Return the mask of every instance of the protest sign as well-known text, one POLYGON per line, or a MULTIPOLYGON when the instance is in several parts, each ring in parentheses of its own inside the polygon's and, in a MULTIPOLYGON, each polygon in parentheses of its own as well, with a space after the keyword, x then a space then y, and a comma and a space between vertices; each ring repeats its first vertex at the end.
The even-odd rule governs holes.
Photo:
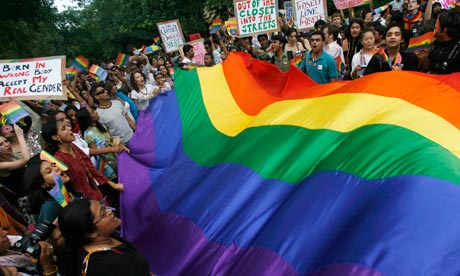
POLYGON ((251 36, 262 33, 267 33, 279 31, 279 26, 277 18, 278 12, 278 4, 276 0, 234 0, 234 6, 236 13, 238 31, 238 35, 241 37, 251 36))
POLYGON ((298 30, 313 29, 314 27, 314 23, 319 20, 323 20, 326 21, 327 15, 327 4, 325 0, 293 0, 293 7, 295 20, 295 24, 298 30))
POLYGON ((161 41, 163 42, 165 49, 166 53, 174 52, 179 50, 179 46, 185 43, 185 39, 184 39, 179 20, 175 20, 157 23, 157 27, 161 37, 161 41))
POLYGON ((27 99, 67 99, 66 88, 61 81, 66 78, 65 71, 65 56, 53 56, 51 57, 45 57, 16 60, 0 60, 0 101, 7 101, 14 98, 22 100, 27 99))
POLYGON ((367 4, 371 3, 370 2, 369 0, 333 0, 334 4, 338 10, 342 10, 345 9, 362 5, 367 4))
MULTIPOLYGON (((204 56, 206 52, 205 48, 204 47, 204 39, 200 39, 198 40, 192 41, 185 44, 187 44, 193 46, 194 52, 194 56, 192 59, 192 63, 195 64, 200 65, 204 65, 204 56)), ((184 55, 182 48, 183 45, 178 49, 183 57, 184 55)))
POLYGON ((284 9, 286 10, 285 19, 286 24, 288 24, 291 28, 292 26, 290 25, 292 21, 293 23, 294 18, 293 14, 292 1, 285 1, 284 4, 284 9))
POLYGON ((456 2, 458 0, 436 0, 433 2, 439 2, 441 5, 442 9, 446 9, 446 10, 455 8, 456 2))

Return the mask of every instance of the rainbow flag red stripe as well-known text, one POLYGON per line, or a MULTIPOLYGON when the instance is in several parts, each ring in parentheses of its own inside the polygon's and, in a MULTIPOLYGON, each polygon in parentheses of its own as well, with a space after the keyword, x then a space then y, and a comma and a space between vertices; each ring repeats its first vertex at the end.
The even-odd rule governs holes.
POLYGON ((222 20, 220 19, 214 19, 212 22, 211 26, 210 24, 209 30, 210 34, 213 34, 219 31, 222 27, 222 20))
POLYGON ((79 55, 71 62, 72 66, 76 68, 79 72, 84 71, 88 68, 89 64, 89 60, 84 57, 85 56, 79 55))
POLYGON ((291 59, 290 63, 295 66, 298 67, 299 67, 302 61, 303 55, 297 55, 297 56, 291 59))
POLYGON ((157 36, 153 38, 154 43, 157 44, 160 42, 160 38, 161 37, 157 36))
POLYGON ((100 80, 104 80, 107 78, 108 74, 106 70, 101 67, 97 65, 93 64, 89 70, 90 75, 98 81, 100 80))
POLYGON ((342 73, 344 71, 345 67, 345 65, 340 56, 339 56, 335 59, 336 61, 337 69, 338 73, 342 73))
POLYGON ((10 102, 0 105, 0 112, 3 116, 7 120, 9 124, 13 124, 18 122, 23 118, 30 115, 30 114, 17 103, 14 101, 10 101, 10 102))
POLYGON ((120 66, 126 66, 129 60, 129 56, 125 54, 121 53, 119 53, 115 61, 115 65, 120 66))
POLYGON ((406 51, 411 52, 417 52, 424 49, 428 48, 433 38, 434 34, 433 32, 428 32, 418 37, 412 38, 410 40, 409 45, 406 51))
POLYGON ((62 180, 60 176, 56 174, 53 174, 53 178, 56 185, 50 190, 48 192, 59 204, 62 207, 66 207, 69 202, 71 201, 68 193, 65 186, 63 185, 62 180))
POLYGON ((66 68, 65 70, 66 74, 66 78, 70 79, 72 76, 76 76, 77 74, 77 69, 73 67, 69 68, 66 68))

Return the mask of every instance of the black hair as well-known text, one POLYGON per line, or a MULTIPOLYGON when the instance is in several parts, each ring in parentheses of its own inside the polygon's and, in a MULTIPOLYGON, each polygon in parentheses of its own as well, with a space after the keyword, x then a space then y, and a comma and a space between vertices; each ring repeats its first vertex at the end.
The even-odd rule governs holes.
POLYGON ((374 31, 379 33, 380 35, 384 35, 385 31, 385 27, 379 23, 377 22, 375 22, 374 27, 374 31))
POLYGON ((321 20, 317 20, 314 24, 314 28, 316 29, 320 27, 321 27, 321 31, 327 24, 324 20, 320 19, 321 20))
POLYGON ((336 26, 332 24, 330 24, 326 26, 328 29, 328 34, 333 36, 333 40, 336 41, 338 38, 339 32, 339 28, 336 26))
POLYGON ((310 37, 312 37, 314 35, 320 35, 322 39, 323 43, 325 40, 325 36, 323 32, 321 31, 314 31, 313 34, 312 32, 310 37))
POLYGON ((186 55, 192 48, 193 50, 193 46, 192 46, 188 44, 187 44, 185 45, 184 45, 182 49, 183 49, 184 55, 186 55))
POLYGON ((297 32, 297 29, 293 28, 288 28, 286 32, 286 37, 288 37, 294 32, 298 33, 297 32))
POLYGON ((158 72, 162 73, 161 72, 160 67, 165 67, 167 70, 167 76, 170 77, 171 77, 170 74, 169 70, 166 66, 165 64, 160 64, 159 66, 158 64, 157 71, 158 72))
POLYGON ((396 27, 400 28, 401 32, 401 36, 405 35, 404 34, 404 30, 405 30, 403 26, 400 24, 396 23, 392 23, 388 25, 385 31, 384 36, 386 38, 388 32, 391 28, 396 27))
POLYGON ((134 74, 138 73, 141 74, 144 80, 145 83, 146 79, 145 75, 141 72, 134 72, 132 73, 131 74, 130 79, 130 83, 132 87, 133 87, 135 91, 139 92, 139 88, 136 82, 135 83, 134 74))
POLYGON ((404 20, 404 16, 402 12, 398 10, 392 10, 390 13, 391 17, 390 20, 390 24, 392 23, 403 24, 404 20))
POLYGON ((268 34, 264 33, 265 34, 260 34, 257 36, 257 40, 259 40, 259 38, 264 38, 268 40, 268 34))
POLYGON ((40 158, 39 154, 38 154, 29 159, 23 176, 24 180, 24 185, 26 193, 29 194, 30 206, 32 212, 37 215, 40 213, 41 206, 46 199, 52 198, 50 194, 45 190, 42 187, 45 181, 42 175, 41 176, 40 168, 42 161, 40 158))
POLYGON ((440 30, 446 29, 447 33, 447 35, 455 39, 459 39, 460 37, 460 14, 458 13, 454 10, 448 10, 450 11, 445 11, 440 13, 438 17, 439 24, 440 28, 440 30))
POLYGON ((273 35, 271 38, 272 41, 280 41, 278 42, 283 43, 283 47, 282 48, 284 49, 287 43, 287 42, 286 38, 280 35, 273 35))
POLYGON ((65 245, 62 251, 62 256, 60 268, 61 268, 64 275, 68 276, 81 275, 81 264, 79 256, 78 258, 78 253, 84 245, 89 244, 90 240, 88 237, 89 234, 94 232, 96 228, 93 222, 94 218, 90 207, 92 203, 86 199, 82 199, 80 200, 76 200, 70 203, 61 213, 58 219, 60 230, 65 241, 65 245))
MULTIPOLYGON (((353 37, 351 35, 351 28, 353 24, 358 24, 360 26, 361 32, 364 28, 364 21, 362 19, 358 18, 354 18, 350 23, 348 27, 348 36, 349 34, 348 40, 351 41, 353 40, 353 37)), ((355 38, 358 39, 359 37, 359 36, 355 38)))

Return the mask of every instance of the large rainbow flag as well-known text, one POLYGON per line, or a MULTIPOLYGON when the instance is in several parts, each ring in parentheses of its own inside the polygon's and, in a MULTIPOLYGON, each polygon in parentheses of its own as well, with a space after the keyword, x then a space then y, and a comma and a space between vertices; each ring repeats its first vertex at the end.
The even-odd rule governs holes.
POLYGON ((437 76, 405 71, 376 73, 354 81, 317 85, 292 65, 289 73, 281 73, 273 66, 245 55, 232 53, 224 63, 212 67, 176 72, 175 90, 152 99, 149 109, 140 113, 136 132, 129 144, 131 154, 122 153, 119 160, 120 180, 126 187, 121 199, 122 233, 147 257, 153 273, 163 275, 460 275, 460 130, 460 74, 437 76))

